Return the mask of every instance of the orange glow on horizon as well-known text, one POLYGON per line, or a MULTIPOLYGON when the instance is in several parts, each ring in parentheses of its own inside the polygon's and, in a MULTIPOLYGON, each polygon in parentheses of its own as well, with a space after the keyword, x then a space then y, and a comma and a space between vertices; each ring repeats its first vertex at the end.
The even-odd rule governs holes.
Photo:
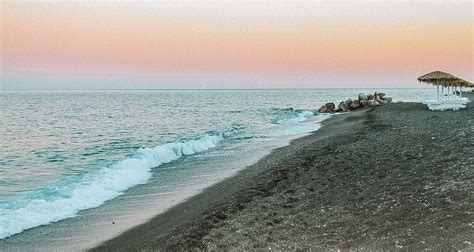
POLYGON ((78 69, 84 72, 93 71, 125 71, 147 73, 159 72, 206 73, 268 73, 281 72, 300 74, 326 74, 333 76, 345 73, 358 73, 370 75, 378 71, 407 72, 407 68, 415 74, 438 69, 451 70, 472 81, 473 37, 472 11, 466 9, 467 3, 450 4, 449 8, 440 3, 399 4, 368 3, 352 5, 343 3, 330 4, 326 3, 303 4, 292 7, 291 3, 269 6, 254 3, 250 8, 233 3, 174 6, 170 4, 136 7, 129 4, 116 5, 72 4, 25 4, 2 3, 2 27, 1 31, 2 67, 6 75, 10 69, 41 69, 48 68, 57 70, 78 69), (252 8, 259 8, 268 15, 259 16, 252 8), (427 6, 431 8, 431 13, 421 13, 427 6))

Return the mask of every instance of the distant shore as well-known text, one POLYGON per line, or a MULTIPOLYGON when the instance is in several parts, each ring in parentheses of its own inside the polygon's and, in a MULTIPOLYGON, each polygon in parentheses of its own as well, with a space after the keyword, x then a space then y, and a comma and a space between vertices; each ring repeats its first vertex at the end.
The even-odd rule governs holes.
MULTIPOLYGON (((101 251, 217 249, 352 249, 383 250, 404 249, 411 250, 434 249, 449 250, 472 249, 474 241, 474 198, 472 192, 474 181, 474 106, 472 101, 466 109, 458 111, 431 112, 425 105, 414 103, 391 104, 337 115, 323 122, 324 127, 312 135, 294 141, 288 146, 277 149, 254 165, 240 172, 236 175, 209 188, 189 200, 101 245, 93 250, 101 251)), ((474 100, 474 94, 465 94, 469 99, 474 100)))

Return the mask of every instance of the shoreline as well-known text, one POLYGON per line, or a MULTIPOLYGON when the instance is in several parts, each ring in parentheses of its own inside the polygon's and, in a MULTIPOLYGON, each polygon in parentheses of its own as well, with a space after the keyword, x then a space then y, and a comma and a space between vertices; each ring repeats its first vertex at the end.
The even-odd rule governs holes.
MULTIPOLYGON (((256 162, 276 148, 288 145, 292 138, 303 136, 300 134, 294 135, 293 129, 299 132, 298 128, 291 124, 287 128, 284 124, 278 129, 269 132, 269 137, 255 141, 224 141, 214 148, 210 149, 201 155, 190 155, 171 162, 162 164, 157 168, 153 168, 153 174, 147 183, 138 185, 128 189, 121 195, 106 202, 99 207, 81 210, 76 217, 65 219, 28 229, 7 238, 0 240, 0 248, 11 250, 36 250, 47 251, 53 249, 81 251, 94 247, 121 234, 129 229, 146 222, 155 216, 199 193, 204 189, 216 183, 232 176, 238 171, 256 162), (221 167, 224 162, 227 167, 221 167)), ((303 130, 319 128, 319 122, 328 116, 321 115, 297 124, 303 130)), ((310 134, 306 132, 302 135, 310 134)))
MULTIPOLYGON (((472 246, 474 230, 470 220, 474 202, 469 186, 472 182, 472 159, 468 155, 473 139, 472 118, 473 105, 464 110, 453 112, 430 112, 424 105, 413 103, 402 103, 383 106, 334 116, 323 122, 324 127, 311 135, 292 141, 290 145, 275 150, 255 164, 248 167, 234 176, 206 189, 201 193, 155 217, 148 222, 131 229, 93 249, 91 251, 143 249, 248 249, 265 248, 284 249, 311 248, 334 249, 423 249, 428 248, 461 249, 472 246), (454 146, 459 151, 453 157, 449 147, 439 150, 440 143, 454 146)), ((466 94, 472 100, 474 95, 466 94)))
MULTIPOLYGON (((368 109, 362 109, 348 113, 333 115, 320 123, 323 127, 302 137, 291 140, 289 144, 275 149, 263 157, 255 163, 241 170, 236 174, 205 189, 200 193, 154 217, 149 221, 126 231, 120 235, 108 241, 106 241, 90 251, 102 251, 127 250, 142 246, 143 239, 152 241, 157 232, 167 237, 170 229, 176 232, 184 231, 187 225, 197 218, 204 217, 214 219, 210 222, 217 222, 221 217, 211 217, 206 215, 217 213, 214 208, 219 208, 239 192, 247 189, 254 177, 260 175, 268 169, 268 162, 276 163, 279 157, 290 155, 292 153, 280 154, 295 143, 305 139, 323 131, 322 136, 326 135, 325 131, 329 127, 335 127, 342 126, 345 130, 349 129, 351 124, 338 124, 342 119, 351 114, 362 113, 368 109), (146 235, 137 239, 145 230, 148 231, 146 235), (135 245, 130 246, 131 241, 137 241, 135 245)), ((247 201, 251 195, 245 195, 242 200, 247 201)), ((243 206, 238 202, 236 208, 241 210, 243 206)), ((259 193, 258 190, 249 194, 259 193)), ((163 238, 162 242, 168 238, 163 238)), ((185 245, 182 249, 187 249, 185 245)))
MULTIPOLYGON (((241 142, 236 144, 231 142, 220 144, 218 148, 213 148, 207 151, 205 155, 191 155, 184 158, 160 165, 160 168, 155 170, 153 175, 147 183, 135 186, 116 198, 107 201, 99 207, 82 210, 78 216, 29 229, 4 239, 0 240, 0 250, 30 250, 47 251, 52 250, 82 251, 99 245, 103 242, 111 239, 130 229, 147 221, 177 204, 186 200, 199 193, 204 189, 227 178, 232 177, 235 173, 256 162, 276 148, 287 145, 294 136, 284 136, 264 140, 250 146, 247 142, 241 142), (240 146, 239 155, 235 154, 235 146, 240 146), (190 180, 191 175, 202 177, 196 180, 190 180), (227 163, 224 170, 221 166, 223 162, 227 163)), ((319 123, 320 119, 311 121, 319 123)))

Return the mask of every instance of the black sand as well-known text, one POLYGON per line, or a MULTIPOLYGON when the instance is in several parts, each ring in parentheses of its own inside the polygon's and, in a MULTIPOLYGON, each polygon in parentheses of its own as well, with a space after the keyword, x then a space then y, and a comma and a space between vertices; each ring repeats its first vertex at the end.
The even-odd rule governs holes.
POLYGON ((474 102, 469 104, 467 109, 459 111, 435 112, 428 111, 425 105, 410 103, 394 104, 338 115, 324 122, 324 127, 312 135, 293 141, 291 145, 276 150, 256 164, 147 222, 134 228, 94 249, 100 251, 218 249, 343 249, 388 250, 398 249, 415 250, 427 249, 448 250, 473 249, 474 235, 474 102))

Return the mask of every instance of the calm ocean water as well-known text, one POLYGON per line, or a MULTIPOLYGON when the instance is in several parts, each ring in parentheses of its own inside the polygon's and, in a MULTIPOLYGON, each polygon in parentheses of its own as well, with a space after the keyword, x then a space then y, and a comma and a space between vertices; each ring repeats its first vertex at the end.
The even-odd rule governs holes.
MULTIPOLYGON (((28 229, 79 215, 81 210, 99 207, 105 202, 122 194, 128 189, 140 184, 146 184, 154 176, 162 176, 160 166, 172 162, 177 166, 185 156, 205 155, 211 150, 218 150, 222 153, 232 152, 237 156, 249 148, 241 146, 254 146, 266 140, 279 139, 283 137, 296 136, 319 129, 319 122, 326 117, 313 112, 326 102, 356 97, 359 92, 373 93, 375 89, 323 89, 319 90, 150 90, 74 91, 0 91, 0 240, 28 229), (288 106, 296 109, 292 111, 287 110, 288 106)), ((421 101, 433 96, 435 91, 431 89, 384 89, 383 91, 396 100, 421 101)), ((198 180, 203 178, 172 170, 174 165, 168 165, 165 176, 188 176, 187 181, 198 180)), ((170 191, 180 189, 168 179, 158 182, 170 191)))

